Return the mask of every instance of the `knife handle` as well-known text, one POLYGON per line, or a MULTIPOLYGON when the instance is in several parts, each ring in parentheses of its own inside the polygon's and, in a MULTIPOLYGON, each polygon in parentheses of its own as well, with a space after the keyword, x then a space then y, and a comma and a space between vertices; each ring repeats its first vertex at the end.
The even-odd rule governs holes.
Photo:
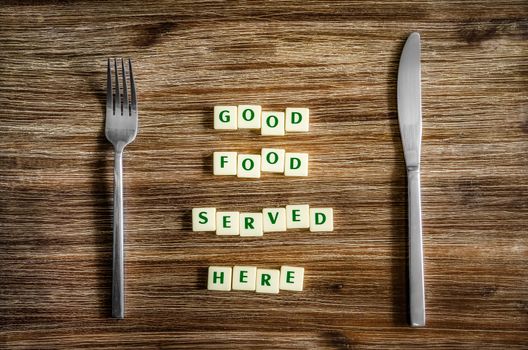
POLYGON ((414 167, 407 170, 408 182, 408 203, 409 249, 409 274, 410 316, 411 326, 416 327, 421 327, 425 326, 425 305, 423 255, 422 230, 420 180, 420 171, 418 167, 414 167))

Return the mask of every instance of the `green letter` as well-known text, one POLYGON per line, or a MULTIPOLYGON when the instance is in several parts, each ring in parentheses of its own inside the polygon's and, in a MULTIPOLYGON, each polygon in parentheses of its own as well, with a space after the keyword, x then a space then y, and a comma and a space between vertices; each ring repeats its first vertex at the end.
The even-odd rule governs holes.
POLYGON ((298 219, 300 215, 300 210, 296 209, 294 210, 292 210, 292 221, 297 221, 297 222, 301 220, 299 219, 298 219))
POLYGON ((291 123, 294 124, 299 124, 302 120, 302 114, 298 112, 292 112, 291 117, 291 123), (296 121, 295 116, 298 116, 298 118, 296 121))
POLYGON ((292 169, 296 169, 300 168, 301 164, 301 160, 299 158, 293 157, 291 158, 290 159, 290 168, 292 169), (296 162, 296 167, 295 165, 296 162))
POLYGON ((246 217, 245 220, 245 229, 254 229, 253 222, 254 224, 254 218, 248 217, 246 217))
POLYGON ((279 118, 273 115, 270 115, 266 120, 266 124, 271 128, 273 128, 277 126, 279 121, 278 119, 279 118), (271 119, 273 118, 275 122, 274 125, 271 125, 270 120, 271 119))
POLYGON ((213 274, 213 283, 217 284, 217 279, 220 279, 220 284, 223 284, 224 282, 224 272, 220 272, 220 276, 217 275, 217 271, 214 271, 213 274))
POLYGON ((326 220, 326 215, 322 213, 315 213, 315 222, 318 226, 319 225, 323 224, 326 220), (322 217, 321 218, 321 219, 318 218, 322 217))
POLYGON ((271 275, 267 274, 262 274, 261 277, 261 284, 262 286, 266 285, 267 286, 271 286, 269 282, 270 278, 271 280, 271 275))
POLYGON ((223 216, 223 227, 225 228, 229 228, 232 227, 228 224, 230 224, 230 217, 228 216, 223 216))
POLYGON ((279 158, 278 159, 278 154, 274 152, 270 152, 266 155, 266 159, 268 163, 273 164, 277 163, 279 158), (270 156, 273 155, 274 155, 274 159, 276 160, 272 161, 270 156))
POLYGON ((227 156, 225 155, 224 155, 220 156, 221 169, 222 168, 224 168, 224 166, 227 162, 227 156))
POLYGON ((242 118, 247 121, 249 121, 253 120, 253 119, 255 115, 254 111, 251 109, 245 109, 242 114, 242 118), (246 118, 247 113, 245 112, 249 112, 250 116, 249 118, 246 118))
POLYGON ((268 215, 272 224, 275 224, 277 221, 279 213, 277 211, 275 217, 272 216, 274 215, 270 212, 268 212, 268 215))
POLYGON ((240 283, 247 283, 247 272, 249 272, 245 270, 241 270, 240 273, 240 277, 239 279, 240 283))
POLYGON ((289 283, 294 283, 293 281, 294 275, 294 271, 287 271, 286 276, 286 282, 289 283))
POLYGON ((252 160, 253 159, 247 158, 242 161, 242 166, 244 170, 248 171, 252 169, 253 169, 254 165, 254 161, 252 160), (247 160, 248 161, 249 161, 251 166, 249 168, 245 165, 247 160))
POLYGON ((200 224, 204 224, 208 222, 208 219, 206 215, 206 212, 200 212, 199 214, 199 218, 203 220, 200 220, 199 222, 200 224))
POLYGON ((222 112, 221 110, 219 117, 220 121, 228 123, 230 119, 229 111, 227 110, 223 110, 222 112))

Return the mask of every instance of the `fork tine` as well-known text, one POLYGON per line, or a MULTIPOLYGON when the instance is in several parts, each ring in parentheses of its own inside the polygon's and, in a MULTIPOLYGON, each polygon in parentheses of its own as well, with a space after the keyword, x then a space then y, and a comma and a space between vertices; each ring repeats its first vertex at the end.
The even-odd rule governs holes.
POLYGON ((107 82, 106 103, 106 107, 107 115, 112 115, 113 113, 114 108, 113 104, 112 87, 111 66, 110 62, 110 58, 108 58, 107 71, 107 82))
POLYGON ((136 90, 136 86, 133 74, 131 59, 129 57, 128 61, 129 65, 129 74, 131 90, 131 107, 132 117, 133 117, 137 118, 137 101, 136 90))
POLYGON ((122 70, 123 90, 123 106, 122 110, 123 112, 123 116, 127 117, 130 115, 129 110, 128 92, 127 85, 126 73, 123 59, 121 59, 122 70))
POLYGON ((120 95, 120 88, 118 74, 117 61, 118 60, 114 58, 115 82, 115 95, 114 102, 115 100, 114 107, 114 114, 118 116, 120 116, 122 113, 120 95))

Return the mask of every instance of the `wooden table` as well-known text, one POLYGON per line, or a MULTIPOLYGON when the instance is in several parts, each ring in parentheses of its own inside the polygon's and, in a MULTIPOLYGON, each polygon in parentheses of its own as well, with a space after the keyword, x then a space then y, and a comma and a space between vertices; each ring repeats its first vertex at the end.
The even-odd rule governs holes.
POLYGON ((295 2, 109 1, 6 1, 0 7, 0 106, 0 244, 0 346, 4 348, 149 348, 246 349, 467 348, 526 348, 528 341, 528 5, 526 1, 330 2, 295 2), (424 238, 428 324, 424 330, 407 327, 406 246, 406 179, 397 121, 396 92, 397 63, 405 39, 412 30, 422 34, 423 126, 422 171, 424 238), (133 57, 140 100, 140 133, 125 153, 126 250, 126 320, 110 319, 113 153, 104 136, 105 73, 107 57, 133 57), (313 234, 304 229, 266 235, 262 238, 218 237, 211 233, 191 233, 191 207, 207 206, 243 211, 302 202, 335 209, 335 232, 313 234), (211 126, 214 104, 260 103, 265 110, 280 110, 292 105, 311 108, 311 132, 283 137, 264 137, 253 131, 216 132, 211 126), (301 179, 267 174, 257 181, 212 176, 211 153, 217 149, 256 153, 268 145, 311 154, 310 177, 301 179), (210 292, 205 289, 208 265, 243 264, 273 268, 286 264, 306 267, 305 291, 265 295, 248 292, 210 292))

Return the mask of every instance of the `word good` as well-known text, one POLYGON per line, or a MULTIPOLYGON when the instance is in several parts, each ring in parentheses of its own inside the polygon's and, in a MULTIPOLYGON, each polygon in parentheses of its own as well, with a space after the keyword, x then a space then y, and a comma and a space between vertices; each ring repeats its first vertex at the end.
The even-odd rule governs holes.
POLYGON ((284 208, 264 208, 260 213, 216 211, 216 208, 192 208, 192 219, 193 231, 216 231, 216 235, 251 236, 263 236, 263 233, 272 232, 284 232, 288 229, 297 229, 308 228, 312 232, 328 232, 333 231, 333 208, 310 208, 309 205, 288 205, 284 208))
POLYGON ((280 270, 272 269, 263 269, 252 266, 210 266, 208 270, 208 290, 227 291, 235 290, 248 291, 255 291, 258 293, 265 293, 278 294, 279 290, 296 291, 303 291, 304 268, 300 267, 282 266, 280 270))
POLYGON ((222 151, 213 153, 213 171, 214 175, 235 175, 241 178, 260 178, 261 172, 278 173, 282 173, 286 176, 308 176, 308 163, 309 157, 307 153, 291 153, 287 152, 283 149, 267 148, 262 148, 261 155, 245 154, 239 154, 236 152, 224 152, 222 151))
POLYGON ((221 130, 252 129, 261 129, 261 135, 274 136, 283 136, 287 132, 309 132, 309 108, 286 108, 285 112, 275 112, 263 111, 260 105, 239 105, 237 106, 214 106, 214 128, 221 130))

